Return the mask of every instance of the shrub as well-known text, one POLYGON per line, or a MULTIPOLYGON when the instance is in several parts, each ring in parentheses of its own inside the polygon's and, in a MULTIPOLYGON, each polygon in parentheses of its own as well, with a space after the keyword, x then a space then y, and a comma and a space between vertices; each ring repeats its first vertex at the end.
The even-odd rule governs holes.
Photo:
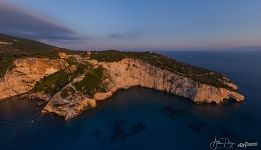
POLYGON ((68 97, 70 95, 75 93, 75 90, 71 87, 67 87, 61 91, 61 97, 64 98, 68 97))
POLYGON ((78 76, 83 74, 89 70, 93 67, 90 63, 86 62, 84 63, 86 64, 78 64, 77 69, 72 73, 70 78, 73 79, 78 76))
POLYGON ((45 77, 38 82, 36 84, 32 90, 34 92, 43 92, 52 96, 53 95, 62 89, 65 85, 69 83, 69 74, 62 70, 63 71, 60 71, 45 77))
POLYGON ((107 88, 104 82, 103 82, 106 78, 105 71, 103 67, 99 66, 99 67, 89 70, 81 82, 74 83, 74 85, 78 92, 79 91, 80 91, 87 95, 92 96, 97 92, 105 92, 107 88))

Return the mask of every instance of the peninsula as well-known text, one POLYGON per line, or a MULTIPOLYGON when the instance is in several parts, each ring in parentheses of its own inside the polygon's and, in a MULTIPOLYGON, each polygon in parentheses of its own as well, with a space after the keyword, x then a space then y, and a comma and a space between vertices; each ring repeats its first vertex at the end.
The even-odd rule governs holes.
POLYGON ((156 53, 150 52, 123 52, 114 50, 98 51, 74 51, 60 48, 35 41, 8 36, 0 33, 0 102, 15 96, 41 100, 46 103, 41 113, 54 113, 68 120, 78 115, 84 110, 96 107, 100 101, 105 100, 111 96, 120 89, 127 89, 131 87, 138 86, 149 88, 174 94, 189 99, 197 104, 206 103, 220 103, 232 99, 236 101, 244 101, 244 96, 238 93, 236 85, 222 74, 202 68, 196 67, 156 53))

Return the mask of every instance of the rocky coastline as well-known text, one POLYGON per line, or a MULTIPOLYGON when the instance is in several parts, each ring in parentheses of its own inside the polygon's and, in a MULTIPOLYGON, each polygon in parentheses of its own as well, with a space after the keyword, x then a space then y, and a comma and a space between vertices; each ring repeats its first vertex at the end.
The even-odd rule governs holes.
POLYGON ((127 89, 135 86, 139 86, 167 92, 189 99, 197 104, 206 103, 214 103, 218 104, 230 99, 233 99, 239 102, 244 100, 244 96, 237 92, 237 86, 226 78, 222 79, 222 83, 230 88, 218 87, 202 83, 194 80, 189 77, 158 67, 145 61, 133 58, 124 58, 118 61, 101 61, 93 59, 88 55, 84 56, 75 54, 71 55, 64 53, 59 53, 59 58, 54 59, 44 58, 30 58, 18 59, 14 61, 12 70, 6 72, 3 78, 0 79, 0 101, 13 96, 22 95, 31 99, 40 99, 47 103, 43 108, 42 113, 54 113, 68 120, 75 117, 85 110, 96 107, 99 101, 105 100, 111 96, 120 89, 127 89))

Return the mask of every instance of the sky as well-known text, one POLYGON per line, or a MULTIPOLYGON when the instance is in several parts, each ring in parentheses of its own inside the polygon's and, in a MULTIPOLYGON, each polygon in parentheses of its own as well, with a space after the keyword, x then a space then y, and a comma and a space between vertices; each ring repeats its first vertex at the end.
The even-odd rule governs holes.
POLYGON ((171 50, 202 49, 218 49, 240 47, 257 47, 261 46, 261 0, 79 0, 75 1, 57 0, 0 0, 0 32, 12 35, 36 40, 62 47, 74 49, 90 49, 94 50, 109 49, 132 50, 171 50))

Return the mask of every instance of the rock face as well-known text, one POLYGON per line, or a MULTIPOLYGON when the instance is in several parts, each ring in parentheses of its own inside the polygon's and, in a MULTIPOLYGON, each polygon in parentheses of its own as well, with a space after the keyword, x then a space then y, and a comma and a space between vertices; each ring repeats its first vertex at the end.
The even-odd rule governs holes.
MULTIPOLYGON (((65 118, 67 120, 79 115, 83 111, 90 108, 96 107, 96 101, 104 100, 111 96, 119 89, 127 89, 134 86, 139 86, 164 91, 190 99, 196 103, 219 103, 229 99, 234 99, 237 101, 243 101, 245 97, 234 91, 238 88, 232 83, 223 81, 224 83, 235 90, 230 90, 223 88, 219 88, 197 82, 191 79, 154 66, 137 59, 125 58, 117 62, 100 62, 77 56, 77 61, 84 61, 89 63, 94 67, 102 66, 105 69, 109 76, 110 81, 107 87, 106 91, 94 93, 93 98, 76 90, 73 84, 82 80, 84 74, 79 75, 67 84, 58 92, 52 96, 45 93, 31 93, 30 97, 43 99, 48 102, 42 111, 44 113, 54 113, 65 118), (70 92, 64 99, 61 91, 66 89, 69 89, 75 92, 70 92)), ((45 76, 52 74, 60 70, 69 69, 65 59, 43 59, 29 58, 27 59, 21 59, 14 62, 15 68, 8 72, 0 82, 0 99, 3 99, 20 94, 30 92, 36 83, 38 81, 45 76)), ((70 58, 68 57, 63 55, 63 58, 70 58)))
MULTIPOLYGON (((237 101, 244 101, 244 96, 232 91, 222 88, 216 88, 216 87, 196 82, 186 77, 180 76, 178 75, 151 65, 143 62, 139 60, 137 60, 126 58, 119 62, 106 63, 104 62, 99 63, 94 61, 93 63, 101 65, 107 70, 112 78, 114 84, 112 88, 112 93, 118 89, 126 89, 130 87, 137 86, 145 87, 167 92, 171 93, 190 99, 196 103, 209 103, 213 102, 218 103, 222 102, 231 98, 237 101)), ((237 86, 231 83, 226 84, 236 90, 237 86)))
POLYGON ((0 100, 3 99, 21 94, 28 92, 33 88, 36 82, 45 76, 49 75, 58 71, 65 68, 67 63, 63 60, 59 59, 59 60, 45 58, 45 59, 32 58, 29 58, 25 59, 19 59, 14 61, 14 69, 6 73, 4 77, 0 79, 0 100))

